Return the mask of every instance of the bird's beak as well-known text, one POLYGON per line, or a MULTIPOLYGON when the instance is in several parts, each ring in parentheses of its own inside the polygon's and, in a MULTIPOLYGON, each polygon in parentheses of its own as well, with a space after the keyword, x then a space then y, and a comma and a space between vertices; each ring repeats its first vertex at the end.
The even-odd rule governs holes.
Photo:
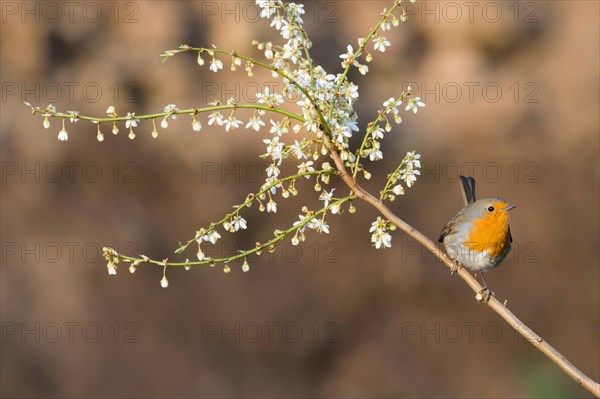
POLYGON ((507 206, 503 208, 503 210, 508 211, 513 209, 517 207, 514 205, 508 204, 507 206))

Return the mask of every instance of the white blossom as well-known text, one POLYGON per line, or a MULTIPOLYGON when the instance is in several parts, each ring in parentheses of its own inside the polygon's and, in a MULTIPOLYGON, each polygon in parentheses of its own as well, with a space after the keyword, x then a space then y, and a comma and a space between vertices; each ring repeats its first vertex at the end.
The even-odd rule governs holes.
POLYGON ((220 111, 213 111, 209 117, 208 124, 211 125, 215 124, 215 123, 220 126, 224 124, 225 123, 223 117, 223 116, 220 111))
POLYGON ((417 113, 418 109, 418 107, 424 107, 427 105, 423 102, 422 102, 420 97, 413 97, 415 98, 410 98, 407 103, 405 110, 407 110, 407 111, 412 109, 415 114, 417 113))
POLYGON ((252 127, 253 130, 258 131, 260 130, 261 126, 265 126, 265 123, 261 120, 259 116, 255 115, 253 115, 253 116, 248 122, 245 127, 246 129, 250 127, 252 127))
POLYGON ((280 172, 280 171, 276 164, 270 164, 267 168, 266 170, 267 174, 268 177, 272 177, 276 178, 279 176, 280 172))
POLYGON ((169 284, 169 282, 165 275, 163 276, 160 282, 161 287, 164 288, 168 288, 169 284))
POLYGON ((381 36, 377 36, 374 40, 374 49, 383 52, 385 52, 385 48, 390 46, 391 44, 385 37, 381 36))
MULTIPOLYGON (((306 218, 307 217, 303 215, 299 215, 299 220, 293 223, 293 227, 295 227, 299 225, 304 223, 304 221, 306 218)), ((306 227, 306 225, 304 225, 297 230, 301 233, 302 233, 305 231, 306 227)))
POLYGON ((395 98, 391 97, 383 103, 384 107, 387 109, 389 108, 388 112, 390 111, 394 113, 394 114, 398 114, 399 113, 398 106, 402 104, 402 100, 398 101, 395 98))
POLYGON ((176 119, 178 115, 173 113, 179 110, 176 106, 175 104, 168 104, 168 105, 164 107, 164 112, 172 113, 172 116, 171 114, 172 119, 176 119))
POLYGON ((404 160, 407 166, 411 167, 412 168, 421 168, 421 164, 420 161, 421 155, 417 153, 414 151, 407 153, 404 160))
POLYGON ((210 63, 209 69, 215 73, 223 69, 223 62, 219 59, 213 57, 210 63))
POLYGON ((290 24, 280 15, 276 15, 271 22, 270 26, 273 27, 275 27, 276 30, 280 30, 283 26, 290 24))
POLYGON ((202 127, 201 122, 195 119, 194 119, 192 123, 192 127, 193 131, 198 132, 200 132, 202 127))
POLYGON ((319 200, 324 201, 324 207, 328 207, 330 201, 331 201, 335 188, 332 188, 330 192, 328 192, 325 190, 320 194, 319 199, 319 200))
POLYGON ((267 212, 277 213, 277 203, 271 199, 270 199, 268 203, 267 204, 267 208, 266 206, 267 212))
POLYGON ((351 65, 357 66, 358 64, 354 58, 354 51, 352 46, 348 44, 347 49, 347 53, 343 54, 342 54, 338 57, 343 60, 342 63, 342 67, 345 67, 344 68, 351 63, 353 64, 351 65))
POLYGON ((261 12, 260 17, 269 19, 273 14, 275 14, 277 7, 277 2, 274 0, 256 0, 256 4, 261 8, 261 12))
POLYGON ((80 119, 80 113, 77 111, 68 111, 66 112, 70 114, 70 118, 69 118, 71 123, 75 123, 79 121, 80 119))
POLYGON ((290 147, 292 153, 298 160, 303 159, 307 159, 307 156, 302 148, 300 143, 296 140, 295 139, 295 143, 292 145, 290 147))
POLYGON ((289 131, 285 125, 284 125, 283 121, 278 121, 270 120, 271 125, 272 125, 269 132, 278 136, 281 136, 289 131))
POLYGON ((263 93, 256 93, 257 103, 261 104, 265 104, 269 106, 276 106, 283 103, 284 99, 282 95, 278 93, 271 93, 269 87, 266 87, 263 93))
POLYGON ((372 149, 369 154, 369 159, 372 161, 377 161, 383 159, 383 153, 379 148, 379 142, 375 142, 375 148, 372 149))
POLYGON ((242 217, 238 215, 237 215, 233 217, 232 221, 232 225, 235 231, 237 231, 241 229, 245 229, 247 228, 247 224, 246 220, 242 217))
MULTIPOLYGON (((298 168, 298 172, 299 174, 303 174, 307 173, 312 172, 315 170, 313 166, 313 161, 309 161, 301 163, 297 166, 298 168)), ((305 178, 309 179, 309 176, 305 176, 305 178)))
POLYGON ((290 46, 289 44, 285 44, 284 47, 284 51, 282 57, 284 59, 293 61, 291 62, 295 64, 296 64, 298 60, 302 55, 301 51, 298 47, 294 46, 290 46))
POLYGON ((216 230, 213 230, 213 231, 209 233, 204 235, 202 238, 204 241, 209 242, 212 244, 216 244, 217 240, 222 237, 221 236, 216 230))
POLYGON ((126 128, 130 128, 137 127, 137 125, 139 121, 139 119, 135 119, 135 113, 129 113, 128 112, 127 117, 128 118, 125 123, 126 128))
POLYGON ((113 261, 109 261, 107 264, 107 270, 109 275, 116 275, 117 273, 117 269, 116 265, 113 261))
POLYGON ((263 139, 263 141, 267 146, 267 155, 270 155, 272 159, 278 163, 282 161, 283 157, 283 152, 284 144, 279 141, 279 137, 277 135, 272 139, 263 139))
POLYGON ((375 140, 379 139, 383 139, 384 135, 384 131, 382 127, 381 129, 381 126, 377 125, 373 131, 372 130, 372 135, 375 140))
POLYGON ((68 139, 68 133, 65 129, 64 127, 59 131, 58 136, 58 140, 61 141, 67 141, 68 139))
POLYGON ((327 223, 323 220, 321 219, 312 219, 307 224, 308 228, 313 229, 320 233, 323 232, 327 234, 329 233, 329 227, 327 223))
POLYGON ((390 248, 391 246, 391 235, 388 233, 384 231, 377 231, 372 234, 371 241, 377 249, 386 248, 390 248))
POLYGON ((226 121, 225 124, 225 128, 227 132, 231 129, 235 129, 239 127, 242 123, 242 121, 236 118, 232 115, 230 115, 226 121))
POLYGON ((408 187, 411 187, 413 184, 417 179, 417 175, 421 175, 419 170, 415 170, 411 167, 407 167, 407 168, 401 170, 400 173, 400 178, 405 182, 408 187))
POLYGON ((387 221, 381 218, 382 217, 377 217, 376 221, 373 222, 369 231, 372 233, 371 237, 371 241, 377 249, 384 248, 391 248, 391 235, 387 231, 387 221))

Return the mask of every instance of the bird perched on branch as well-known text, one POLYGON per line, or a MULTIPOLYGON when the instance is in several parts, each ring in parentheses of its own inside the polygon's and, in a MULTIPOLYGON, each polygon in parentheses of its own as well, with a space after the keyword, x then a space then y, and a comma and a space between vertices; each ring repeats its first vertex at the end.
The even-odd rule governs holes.
POLYGON ((491 197, 477 200, 475 192, 475 179, 471 177, 459 176, 465 206, 443 227, 438 241, 442 242, 450 258, 455 261, 456 267, 452 269, 452 273, 456 272, 459 264, 470 270, 475 272, 479 271, 484 285, 483 291, 488 291, 488 299, 491 294, 482 273, 498 266, 510 251, 512 239, 509 223, 509 211, 516 207, 497 197, 491 197))

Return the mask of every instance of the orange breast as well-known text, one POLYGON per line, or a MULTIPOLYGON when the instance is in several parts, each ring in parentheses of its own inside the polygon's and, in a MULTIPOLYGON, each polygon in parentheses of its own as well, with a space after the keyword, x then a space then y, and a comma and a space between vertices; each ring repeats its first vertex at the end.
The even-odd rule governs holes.
POLYGON ((504 211, 486 215, 473 223, 468 236, 468 241, 464 244, 467 248, 481 252, 487 250, 490 256, 498 256, 502 254, 506 246, 508 238, 508 212, 504 211))

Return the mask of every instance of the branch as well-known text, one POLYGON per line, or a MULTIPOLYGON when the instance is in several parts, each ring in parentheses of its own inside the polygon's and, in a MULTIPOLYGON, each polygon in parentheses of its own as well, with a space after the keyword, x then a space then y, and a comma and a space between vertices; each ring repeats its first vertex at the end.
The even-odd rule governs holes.
MULTIPOLYGON (((362 141, 358 151, 356 151, 356 159, 354 163, 351 168, 353 177, 357 177, 356 176, 361 166, 359 161, 367 156, 363 152, 369 142, 369 140, 373 141, 371 137, 372 133, 378 126, 379 122, 385 119, 387 122, 387 114, 393 110, 397 105, 401 104, 404 99, 411 94, 410 91, 410 86, 407 92, 402 92, 399 98, 390 103, 384 110, 380 110, 376 119, 369 123, 362 141)), ((400 168, 400 165, 397 169, 397 172, 400 168)), ((389 122, 386 123, 389 125, 389 122)))
MULTIPOLYGON (((335 90, 335 92, 339 92, 340 89, 349 72, 350 67, 354 65, 354 61, 366 50, 366 46, 377 32, 386 19, 390 16, 392 16, 395 9, 400 6, 403 10, 403 6, 401 5, 401 1, 395 1, 389 11, 383 13, 382 17, 369 33, 364 39, 357 50, 353 54, 350 58, 345 66, 335 90)), ((338 98, 334 98, 331 103, 331 106, 328 114, 328 118, 331 118, 333 110, 337 102, 338 98)))
MULTIPOLYGON (((499 315, 515 330, 535 347, 543 353, 579 384, 596 396, 600 398, 600 385, 577 368, 564 356, 532 330, 518 318, 503 304, 493 296, 485 303, 499 315)), ((397 227, 421 244, 436 256, 451 270, 456 267, 455 263, 434 244, 431 240, 397 216, 381 201, 362 188, 347 171, 343 161, 335 151, 331 151, 331 156, 334 161, 342 179, 358 199, 364 200, 375 208, 385 217, 397 227)), ((475 278, 463 267, 459 267, 457 273, 471 288, 477 295, 484 289, 475 278)), ((326 144, 331 149, 327 136, 324 136, 326 144)))
MULTIPOLYGON (((238 253, 232 256, 226 256, 219 258, 206 257, 198 261, 171 262, 167 259, 162 260, 152 259, 144 255, 138 257, 130 256, 120 253, 111 248, 103 247, 103 253, 105 257, 113 266, 121 260, 127 263, 132 263, 135 267, 141 264, 151 264, 160 266, 164 268, 173 266, 186 267, 205 265, 209 265, 213 266, 218 263, 228 263, 248 256, 254 254, 259 254, 264 249, 272 248, 280 241, 298 231, 302 231, 305 226, 314 219, 318 217, 324 217, 327 212, 334 207, 355 199, 355 195, 349 195, 331 202, 331 203, 315 212, 309 211, 303 219, 284 231, 280 231, 276 233, 274 238, 266 242, 262 243, 257 242, 255 247, 238 253)), ((197 231, 195 237, 191 239, 174 251, 177 255, 183 252, 194 242, 196 242, 204 235, 210 234, 217 227, 222 225, 233 216, 239 214, 240 211, 255 200, 261 202, 258 198, 261 193, 266 193, 273 187, 287 181, 293 181, 299 178, 315 175, 318 176, 336 174, 335 170, 326 171, 320 170, 298 174, 277 180, 263 187, 259 193, 255 194, 250 194, 242 204, 235 206, 235 210, 224 217, 219 221, 215 223, 211 223, 210 227, 197 231)))
MULTIPOLYGON (((169 112, 162 112, 144 115, 135 115, 135 119, 143 120, 156 119, 163 117, 168 117, 172 115, 193 115, 197 114, 230 109, 234 110, 241 109, 253 109, 274 112, 294 119, 300 122, 304 122, 304 118, 291 112, 275 107, 258 104, 236 104, 223 104, 206 107, 177 110, 169 112)), ((32 115, 38 113, 44 116, 64 119, 85 120, 95 123, 101 123, 123 121, 131 119, 130 117, 126 116, 97 117, 81 115, 68 110, 67 113, 53 112, 39 107, 33 106, 29 102, 24 102, 25 105, 31 108, 32 115)))

